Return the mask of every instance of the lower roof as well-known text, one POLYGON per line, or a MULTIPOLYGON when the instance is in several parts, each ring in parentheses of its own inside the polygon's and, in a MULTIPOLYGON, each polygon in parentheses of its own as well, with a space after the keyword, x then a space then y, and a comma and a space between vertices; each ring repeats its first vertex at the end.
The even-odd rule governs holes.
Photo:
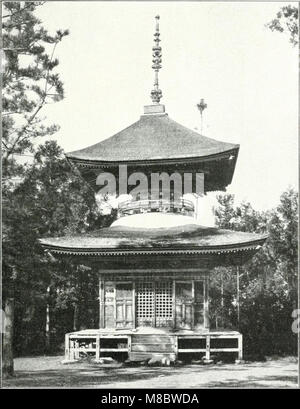
POLYGON ((93 255, 104 256, 124 255, 129 254, 178 254, 183 253, 188 254, 215 253, 243 251, 251 250, 257 251, 267 239, 267 235, 219 229, 217 228, 200 226, 196 224, 190 224, 188 225, 165 228, 146 229, 121 226, 110 227, 94 231, 83 235, 75 236, 69 236, 40 239, 41 245, 52 253, 83 256, 93 255))

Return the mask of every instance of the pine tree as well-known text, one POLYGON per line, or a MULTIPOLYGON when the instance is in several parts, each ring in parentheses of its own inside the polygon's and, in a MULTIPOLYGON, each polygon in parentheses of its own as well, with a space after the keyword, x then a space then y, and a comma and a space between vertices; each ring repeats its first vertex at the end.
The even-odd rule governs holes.
MULTIPOLYGON (((59 101, 64 97, 63 85, 58 74, 55 70, 59 63, 55 56, 55 50, 60 41, 68 34, 67 30, 59 30, 53 36, 48 33, 34 13, 37 7, 42 6, 43 2, 3 2, 2 29, 3 48, 5 55, 5 61, 2 78, 3 95, 2 102, 2 127, 3 131, 2 140, 3 208, 3 237, 4 241, 3 258, 3 282, 5 283, 3 295, 3 303, 10 299, 10 310, 15 308, 14 302, 16 294, 19 290, 13 284, 20 281, 24 284, 24 280, 21 279, 23 272, 20 268, 21 249, 25 247, 27 232, 20 228, 20 221, 28 219, 30 215, 26 209, 19 213, 20 218, 18 225, 10 224, 13 220, 10 213, 14 210, 16 179, 20 180, 24 174, 24 166, 16 159, 16 155, 22 155, 34 152, 35 146, 34 142, 37 138, 52 134, 57 131, 58 126, 54 124, 46 125, 44 119, 40 116, 42 109, 46 104, 59 101), (21 233, 16 240, 12 233, 14 228, 21 233)), ((12 375, 13 371, 6 368, 13 368, 12 355, 7 353, 4 357, 3 375, 12 375)), ((12 351, 11 337, 4 337, 3 352, 12 351)), ((7 322, 8 328, 14 328, 13 322, 7 322)), ((13 320, 14 314, 6 314, 7 321, 10 316, 13 320)), ((25 258, 29 261, 29 257, 25 258)))
MULTIPOLYGON (((296 353, 296 339, 291 330, 292 321, 291 312, 296 308, 297 296, 297 277, 298 259, 297 255, 298 237, 297 231, 298 223, 298 193, 289 187, 281 196, 279 205, 268 211, 257 211, 248 203, 235 204, 231 195, 225 194, 218 197, 219 205, 216 209, 216 220, 219 227, 242 231, 261 233, 268 233, 269 237, 266 243, 249 262, 240 268, 241 277, 240 284, 241 328, 245 341, 246 353, 253 355, 259 350, 261 354, 273 354, 296 353)), ((211 293, 213 297, 211 312, 215 322, 224 321, 227 327, 235 326, 236 320, 236 269, 228 266, 228 268, 217 268, 212 276, 212 284, 211 293), (222 296, 224 308, 220 308, 222 301, 222 296)))
POLYGON ((34 151, 34 140, 45 135, 51 135, 59 129, 56 124, 46 125, 44 120, 40 115, 43 107, 47 104, 60 101, 64 96, 63 84, 56 70, 59 62, 55 55, 56 47, 67 34, 67 30, 58 30, 55 35, 50 35, 42 25, 40 20, 35 16, 34 11, 44 3, 38 2, 4 2, 2 21, 3 45, 5 60, 2 83, 3 87, 3 131, 2 146, 3 174, 6 179, 18 175, 22 169, 18 164, 14 156, 34 151))
POLYGON ((293 5, 286 5, 279 10, 276 16, 272 21, 267 24, 267 27, 273 31, 283 32, 288 34, 290 43, 295 47, 298 43, 298 7, 293 5))

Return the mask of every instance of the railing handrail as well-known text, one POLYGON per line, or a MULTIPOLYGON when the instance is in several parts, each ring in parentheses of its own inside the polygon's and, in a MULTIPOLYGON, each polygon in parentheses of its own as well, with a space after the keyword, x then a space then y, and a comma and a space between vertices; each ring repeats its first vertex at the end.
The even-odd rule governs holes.
POLYGON ((129 206, 127 205, 136 204, 145 204, 147 205, 153 203, 157 203, 176 204, 183 204, 189 206, 194 207, 194 205, 192 201, 188 199, 183 199, 185 198, 175 200, 171 200, 159 198, 160 199, 151 199, 131 200, 127 200, 119 204, 119 208, 129 206))
POLYGON ((147 210, 162 207, 167 207, 170 209, 178 209, 185 210, 189 212, 194 212, 195 208, 194 203, 190 200, 182 198, 183 199, 171 200, 164 199, 153 199, 131 200, 127 200, 119 204, 118 209, 121 214, 127 213, 129 211, 139 210, 143 209, 147 210))

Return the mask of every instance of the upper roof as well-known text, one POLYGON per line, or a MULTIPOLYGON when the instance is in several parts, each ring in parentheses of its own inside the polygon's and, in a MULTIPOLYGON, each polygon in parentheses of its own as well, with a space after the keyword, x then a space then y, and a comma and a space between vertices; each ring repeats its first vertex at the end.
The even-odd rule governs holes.
POLYGON ((154 114, 142 115, 138 121, 114 135, 98 143, 83 149, 71 152, 66 154, 67 158, 75 162, 80 161, 113 163, 160 160, 169 159, 201 158, 218 155, 227 152, 234 151, 238 151, 239 145, 219 141, 204 136, 172 120, 166 113, 154 114))
MULTIPOLYGON (((165 106, 159 103, 163 93, 159 88, 158 72, 162 67, 162 56, 160 43, 159 16, 156 16, 156 30, 154 36, 154 46, 152 50, 152 67, 155 72, 154 81, 154 87, 151 92, 152 104, 144 107, 144 113, 139 120, 116 134, 98 143, 83 149, 67 153, 66 156, 70 163, 78 168, 82 176, 94 190, 98 191, 97 178, 99 174, 108 170, 118 179, 118 165, 127 165, 129 173, 145 171, 148 176, 151 171, 173 173, 197 172, 205 175, 204 192, 223 190, 231 183, 239 150, 239 145, 220 141, 206 137, 172 120, 165 112, 165 106)), ((201 114, 207 106, 202 98, 197 106, 201 114)), ((197 187, 192 186, 193 193, 197 187)))

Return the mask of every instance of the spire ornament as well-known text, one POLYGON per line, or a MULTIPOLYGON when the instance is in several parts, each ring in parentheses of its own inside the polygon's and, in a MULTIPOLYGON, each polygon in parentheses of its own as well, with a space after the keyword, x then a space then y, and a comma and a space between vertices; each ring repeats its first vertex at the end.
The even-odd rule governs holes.
POLYGON ((158 15, 155 17, 156 21, 156 30, 154 34, 154 41, 155 45, 152 48, 153 53, 152 54, 153 59, 152 60, 153 63, 152 68, 155 71, 154 88, 151 92, 151 96, 153 103, 158 104, 159 104, 160 100, 162 97, 162 92, 159 88, 158 73, 161 68, 162 68, 161 64, 162 60, 162 55, 161 51, 162 51, 161 47, 159 45, 160 41, 159 22, 160 16, 158 15))

